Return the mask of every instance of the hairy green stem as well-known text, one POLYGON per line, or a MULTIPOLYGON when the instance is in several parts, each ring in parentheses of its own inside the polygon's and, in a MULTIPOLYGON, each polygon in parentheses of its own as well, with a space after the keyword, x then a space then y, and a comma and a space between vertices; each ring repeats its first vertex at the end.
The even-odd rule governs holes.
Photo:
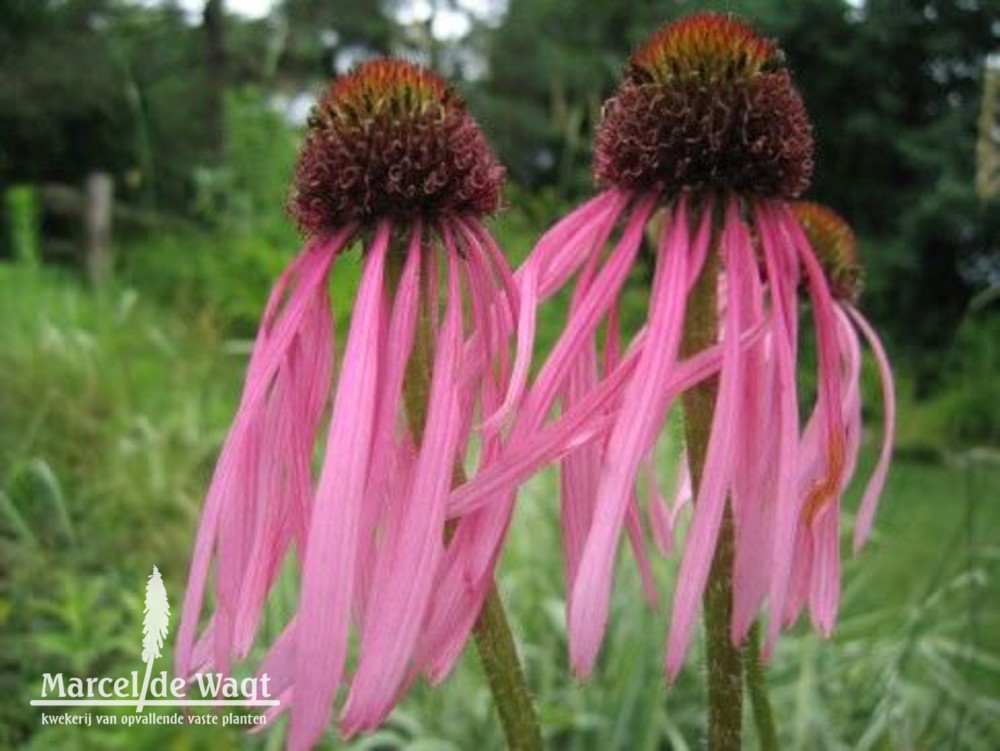
POLYGON ((743 649, 743 655, 746 678, 747 690, 750 697, 753 715, 761 751, 777 751, 780 747, 774 718, 768 695, 765 671, 760 654, 760 625, 756 621, 751 628, 743 649))
MULTIPOLYGON (((727 504, 723 517, 703 602, 707 644, 708 680, 708 747, 709 751, 738 751, 741 746, 742 694, 742 659, 740 649, 733 646, 730 636, 732 609, 732 578, 734 551, 734 534, 732 514, 727 504)), ((717 282, 720 263, 714 241, 713 248, 687 302, 682 352, 687 357, 716 343, 719 329, 717 298, 717 282)), ((694 495, 701 483, 718 388, 717 378, 710 378, 684 394, 683 401, 686 447, 694 495)))
MULTIPOLYGON (((498 713, 509 749, 513 751, 542 751, 540 727, 505 611, 495 584, 491 584, 474 628, 474 638, 482 667, 498 713)), ((409 361, 404 383, 404 403, 414 440, 420 444, 426 420, 432 369, 434 340, 433 327, 437 301, 422 297, 413 352, 409 361)), ((404 247, 395 247, 390 250, 388 262, 390 286, 394 290, 401 275, 406 255, 404 247)), ((465 481, 464 467, 458 461, 453 471, 453 483, 457 485, 465 481)), ((448 522, 444 538, 449 542, 455 530, 455 522, 448 522)), ((434 249, 425 246, 422 252, 429 253, 434 249)))

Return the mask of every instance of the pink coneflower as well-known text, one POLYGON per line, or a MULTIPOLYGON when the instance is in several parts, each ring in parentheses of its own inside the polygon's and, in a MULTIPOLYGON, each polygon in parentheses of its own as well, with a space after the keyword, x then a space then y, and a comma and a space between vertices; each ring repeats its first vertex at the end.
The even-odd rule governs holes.
MULTIPOLYGON (((207 498, 192 561, 177 649, 177 671, 184 676, 208 662, 227 673, 231 660, 245 657, 254 639, 264 602, 285 559, 294 547, 302 570, 298 610, 261 665, 284 708, 291 707, 290 748, 306 748, 316 741, 328 723, 336 693, 344 681, 352 630, 359 649, 340 726, 346 735, 375 726, 387 715, 414 675, 440 656, 441 642, 462 646, 483 598, 462 601, 472 612, 452 609, 430 645, 425 624, 436 620, 436 591, 446 570, 446 507, 453 476, 468 450, 474 413, 495 410, 508 379, 506 350, 516 315, 513 276, 480 219, 496 210, 504 173, 459 97, 434 74, 399 60, 377 60, 337 80, 311 116, 289 208, 309 242, 272 291, 254 348, 239 409, 224 445, 207 498), (361 245, 361 276, 342 356, 336 364, 328 285, 331 268, 354 243, 361 245), (215 612, 199 639, 195 641, 211 561, 215 563, 215 612), (322 468, 314 487, 311 468, 319 429, 328 422, 322 468)), ((461 520, 482 526, 492 520, 485 509, 461 520)), ((480 455, 496 453, 496 437, 483 440, 480 455)), ((489 583, 495 556, 482 563, 489 583)))
MULTIPOLYGON (((853 545, 855 552, 863 545, 871 530, 875 512, 887 475, 895 432, 895 398, 892 372, 880 339, 855 305, 861 289, 861 268, 859 264, 856 238, 847 223, 828 207, 800 200, 791 206, 823 270, 834 298, 841 380, 842 418, 846 440, 846 482, 857 462, 861 436, 860 351, 858 332, 867 341, 873 353, 880 377, 884 414, 883 441, 876 467, 862 497, 854 528, 853 545)), ((829 634, 834 625, 839 597, 839 496, 824 506, 810 477, 821 454, 822 436, 819 427, 823 419, 817 408, 807 424, 801 447, 802 478, 808 493, 796 537, 792 588, 783 618, 785 625, 792 625, 808 600, 813 621, 824 634, 829 634)))
MULTIPOLYGON (((486 427, 534 425, 560 395, 565 416, 586 415, 575 435, 563 436, 562 501, 571 659, 579 676, 591 672, 606 626, 616 553, 623 526, 640 552, 637 476, 648 478, 650 527, 665 550, 678 507, 666 508, 655 474, 656 447, 675 396, 696 386, 685 398, 687 417, 687 454, 694 493, 694 508, 677 583, 665 664, 671 677, 680 670, 724 526, 732 592, 722 592, 733 643, 740 644, 766 602, 772 643, 784 619, 799 559, 811 552, 811 611, 824 631, 831 627, 839 581, 833 551, 841 495, 853 472, 858 437, 856 352, 843 322, 843 312, 869 333, 854 309, 837 305, 821 267, 788 202, 805 190, 812 172, 812 134, 805 108, 774 44, 734 18, 706 12, 666 26, 635 51, 619 89, 606 105, 595 149, 595 176, 607 189, 560 222, 540 242, 518 274, 521 302, 517 360, 508 397, 486 427), (648 229, 657 233, 649 315, 623 357, 617 303, 648 229), (566 327, 535 382, 527 388, 526 365, 533 343, 535 306, 577 275, 566 327), (797 386, 800 282, 807 290, 815 323, 819 359, 817 404, 805 430, 801 430, 797 386), (600 328, 605 336, 603 366, 598 356, 600 328), (623 227, 617 243, 607 244, 616 227, 623 227), (696 385, 715 369, 718 380, 696 385), (814 537, 802 543, 802 529, 814 537)), ((866 497, 862 516, 869 519, 884 475, 884 461, 866 497)), ((489 474, 456 493, 459 505, 478 495, 489 474)))

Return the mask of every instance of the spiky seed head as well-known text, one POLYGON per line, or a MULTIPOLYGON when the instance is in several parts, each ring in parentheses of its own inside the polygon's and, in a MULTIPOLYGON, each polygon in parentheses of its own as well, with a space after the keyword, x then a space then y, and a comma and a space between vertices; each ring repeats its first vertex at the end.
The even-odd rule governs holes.
POLYGON ((333 82, 325 98, 315 106, 298 162, 289 210, 305 235, 324 235, 349 222, 370 223, 384 217, 433 216, 462 213, 491 214, 498 209, 504 173, 479 127, 456 92, 433 72, 399 59, 379 59, 365 63, 333 82))
POLYGON ((700 192, 714 191, 746 196, 794 198, 808 186, 812 171, 813 141, 811 127, 803 102, 783 64, 783 55, 776 45, 733 16, 714 13, 697 13, 663 27, 636 50, 627 66, 622 84, 606 104, 595 144, 595 176, 599 183, 672 194, 685 190, 700 192))
POLYGON ((793 211, 804 231, 827 277, 832 292, 837 298, 855 301, 861 292, 862 282, 862 270, 860 264, 856 236, 843 218, 827 207, 813 202, 799 201, 792 204, 793 211))

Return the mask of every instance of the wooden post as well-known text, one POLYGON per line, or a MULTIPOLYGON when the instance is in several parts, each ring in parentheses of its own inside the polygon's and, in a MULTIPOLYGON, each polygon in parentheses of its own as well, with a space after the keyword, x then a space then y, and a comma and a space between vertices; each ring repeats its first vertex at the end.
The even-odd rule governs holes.
POLYGON ((103 287, 111 280, 113 269, 113 259, 111 243, 113 200, 113 179, 108 173, 94 172, 87 176, 85 187, 84 220, 85 244, 85 264, 90 281, 97 288, 103 287))
POLYGON ((984 203, 1000 199, 1000 80, 1000 55, 991 55, 987 60, 984 75, 982 105, 978 125, 976 186, 978 195, 984 203))

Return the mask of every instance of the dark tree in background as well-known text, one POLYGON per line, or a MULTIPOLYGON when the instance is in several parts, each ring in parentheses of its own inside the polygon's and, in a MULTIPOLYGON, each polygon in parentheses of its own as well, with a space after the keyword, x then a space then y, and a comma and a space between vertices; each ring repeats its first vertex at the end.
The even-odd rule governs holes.
POLYGON ((226 146, 225 99, 228 65, 224 0, 206 0, 203 16, 206 50, 205 58, 208 92, 208 120, 209 146, 215 163, 222 163, 225 157, 226 146))
POLYGON ((78 0, 64 3, 51 0, 8 0, 0 4, 0 186, 15 181, 76 180, 94 168, 124 169, 131 163, 130 135, 134 124, 117 58, 100 29, 112 4, 109 0, 78 0))

